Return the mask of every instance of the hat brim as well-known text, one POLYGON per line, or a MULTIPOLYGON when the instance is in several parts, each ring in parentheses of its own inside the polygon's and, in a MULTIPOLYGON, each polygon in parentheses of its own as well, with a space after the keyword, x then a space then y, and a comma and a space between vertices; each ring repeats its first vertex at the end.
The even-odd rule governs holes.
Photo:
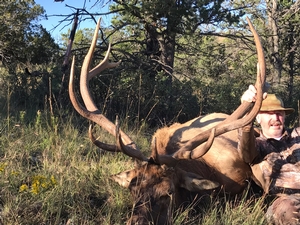
POLYGON ((286 115, 293 113, 295 110, 293 108, 289 108, 273 107, 263 107, 259 110, 263 112, 276 111, 285 111, 286 115))

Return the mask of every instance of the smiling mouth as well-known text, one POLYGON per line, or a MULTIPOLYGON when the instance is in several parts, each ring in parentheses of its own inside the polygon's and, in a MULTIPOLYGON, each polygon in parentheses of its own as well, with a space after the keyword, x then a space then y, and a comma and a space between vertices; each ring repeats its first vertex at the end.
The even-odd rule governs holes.
POLYGON ((280 121, 275 121, 269 125, 272 126, 277 127, 282 125, 280 121))
POLYGON ((276 124, 278 125, 271 125, 271 127, 279 127, 281 125, 276 124))

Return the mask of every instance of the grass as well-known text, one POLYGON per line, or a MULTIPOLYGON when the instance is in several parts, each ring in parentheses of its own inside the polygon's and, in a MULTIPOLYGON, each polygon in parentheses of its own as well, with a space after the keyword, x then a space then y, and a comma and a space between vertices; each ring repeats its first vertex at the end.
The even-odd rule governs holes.
MULTIPOLYGON (((43 224, 47 225, 76 224, 80 225, 107 224, 124 224, 132 208, 132 201, 128 190, 120 187, 110 179, 111 175, 134 167, 134 162, 128 157, 121 154, 103 152, 92 145, 87 136, 87 125, 74 126, 72 115, 69 119, 63 121, 53 120, 47 124, 38 114, 36 120, 28 125, 19 122, 9 121, 9 128, 1 123, 0 132, 0 223, 5 225, 16 224, 43 224)), ((184 210, 178 209, 174 214, 174 224, 201 224, 205 225, 248 224, 266 224, 264 217, 264 207, 262 198, 245 198, 229 200, 224 197, 213 198, 199 210, 191 206, 184 210)), ((147 150, 151 138, 139 130, 138 135, 133 133, 133 138, 143 150, 147 150)), ((101 131, 103 140, 113 142, 113 138, 101 131)))

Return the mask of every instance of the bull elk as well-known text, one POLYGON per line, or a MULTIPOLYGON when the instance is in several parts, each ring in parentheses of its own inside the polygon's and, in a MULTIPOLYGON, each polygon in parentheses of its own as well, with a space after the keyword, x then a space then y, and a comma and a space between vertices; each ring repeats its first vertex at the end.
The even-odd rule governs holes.
POLYGON ((119 128, 118 123, 114 124, 105 117, 96 106, 89 92, 89 81, 96 75, 105 69, 116 67, 119 63, 110 63, 109 59, 110 45, 103 61, 91 70, 89 69, 91 60, 95 47, 100 25, 98 21, 90 48, 83 62, 80 78, 80 91, 85 107, 81 105, 75 94, 73 85, 74 69, 74 56, 72 63, 69 85, 69 93, 72 104, 79 114, 99 125, 116 138, 116 144, 106 144, 96 139, 93 135, 91 126, 89 130, 89 137, 94 144, 104 150, 122 152, 127 155, 142 162, 138 167, 115 175, 112 178, 122 186, 129 188, 134 200, 134 206, 128 224, 149 224, 149 220, 155 224, 171 224, 172 209, 180 206, 186 200, 183 196, 182 191, 202 193, 204 191, 211 191, 220 188, 226 192, 237 194, 243 191, 247 184, 247 180, 251 177, 251 169, 239 156, 237 150, 238 134, 237 129, 253 121, 260 108, 262 101, 263 88, 265 80, 265 66, 264 55, 258 35, 248 19, 250 28, 254 36, 258 57, 258 63, 256 87, 258 91, 258 98, 255 104, 246 102, 241 104, 230 116, 219 112, 196 118, 183 124, 176 123, 171 126, 159 129, 153 136, 151 147, 152 152, 150 157, 146 157, 131 138, 119 128))

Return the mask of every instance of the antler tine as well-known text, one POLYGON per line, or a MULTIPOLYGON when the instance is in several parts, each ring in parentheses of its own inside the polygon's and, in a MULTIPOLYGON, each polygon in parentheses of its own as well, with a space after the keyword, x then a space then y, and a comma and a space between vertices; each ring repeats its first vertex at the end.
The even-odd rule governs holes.
MULTIPOLYGON (((237 129, 251 123, 259 111, 262 103, 263 97, 263 89, 265 82, 265 60, 262 46, 260 41, 259 36, 248 18, 247 18, 250 28, 253 34, 257 50, 258 57, 257 76, 256 84, 257 94, 257 99, 251 111, 245 116, 246 113, 253 103, 244 102, 226 119, 215 127, 215 137, 219 135, 235 129, 237 129)), ((211 133, 211 129, 209 129, 190 140, 184 145, 176 152, 174 153, 173 157, 178 158, 189 158, 193 159, 198 158, 202 156, 210 149, 205 146, 196 150, 193 150, 206 141, 209 137, 211 133)))
MULTIPOLYGON (((92 98, 89 89, 89 80, 94 76, 102 71, 107 68, 112 68, 118 65, 121 62, 115 63, 109 63, 109 59, 108 54, 109 54, 110 46, 104 60, 100 63, 93 69, 89 72, 90 63, 91 61, 97 40, 98 35, 98 31, 100 27, 100 18, 97 23, 92 42, 88 52, 84 60, 81 71, 80 80, 80 90, 82 98, 86 107, 85 109, 79 102, 73 89, 74 84, 73 83, 74 76, 75 58, 73 57, 70 75, 69 88, 69 93, 71 101, 74 107, 79 114, 88 119, 94 122, 100 126, 111 134, 116 137, 116 126, 109 120, 103 115, 97 107, 92 98)), ((120 130, 119 132, 123 142, 127 149, 130 149, 130 151, 138 151, 142 154, 136 145, 127 134, 120 130)), ((149 159, 144 156, 140 156, 139 158, 145 161, 149 159)), ((95 141, 95 137, 90 140, 95 141)), ((90 137, 94 137, 91 134, 90 137)), ((100 143, 97 140, 96 143, 100 143)), ((104 150, 109 150, 108 148, 104 150)))
MULTIPOLYGON (((265 58, 262 45, 258 34, 252 24, 249 18, 247 16, 246 19, 249 25, 251 32, 253 33, 254 39, 256 46, 257 53, 258 57, 258 63, 260 68, 259 69, 260 74, 262 83, 263 84, 265 83, 266 77, 265 73, 266 67, 265 58)), ((256 84, 257 86, 257 82, 256 80, 256 84)), ((264 86, 263 87, 264 89, 264 86)))
POLYGON ((192 153, 191 158, 194 159, 200 158, 202 156, 209 150, 213 143, 214 139, 216 135, 216 128, 212 128, 211 131, 210 135, 208 139, 204 145, 201 149, 201 151, 192 151, 192 153))
POLYGON ((156 138, 153 139, 151 150, 152 148, 152 152, 151 156, 156 163, 159 164, 165 164, 169 166, 175 166, 177 163, 179 158, 190 159, 190 158, 195 159, 200 158, 205 153, 209 150, 213 143, 215 135, 215 128, 213 128, 207 141, 201 150, 196 152, 191 156, 191 152, 189 151, 184 151, 180 157, 176 156, 176 154, 172 155, 159 155, 157 151, 156 140, 156 138))
POLYGON ((92 41, 89 49, 87 54, 84 59, 81 70, 80 83, 80 92, 85 105, 89 111, 93 112, 98 110, 97 106, 96 105, 91 97, 89 89, 89 80, 96 75, 107 68, 112 68, 117 66, 121 62, 115 63, 110 63, 109 60, 109 55, 111 47, 110 43, 105 57, 103 61, 99 63, 96 67, 89 71, 91 60, 94 52, 98 37, 98 33, 100 28, 100 23, 101 19, 99 19, 96 26, 92 41))
POLYGON ((153 138, 151 145, 152 152, 151 153, 151 157, 155 163, 160 164, 158 165, 162 165, 164 164, 169 166, 170 167, 174 167, 178 162, 179 161, 170 155, 163 155, 165 154, 160 155, 158 154, 157 147, 157 143, 156 138, 153 138))
POLYGON ((135 151, 137 150, 132 151, 132 148, 129 147, 124 144, 121 137, 120 133, 120 129, 118 117, 116 119, 116 140, 118 149, 119 149, 125 154, 130 157, 135 158, 142 161, 148 161, 148 158, 147 158, 143 155, 141 151, 135 151))
POLYGON ((98 140, 94 137, 92 129, 93 127, 92 123, 89 127, 89 132, 88 132, 90 140, 91 140, 93 144, 102 149, 104 149, 108 151, 115 152, 121 152, 116 145, 107 144, 102 142, 98 140))
MULTIPOLYGON (((109 56, 111 48, 111 43, 109 43, 108 48, 106 54, 104 58, 97 66, 90 70, 88 76, 88 80, 89 80, 98 74, 105 69, 109 68, 113 68, 117 66, 121 63, 121 60, 117 62, 109 62, 109 56)), ((98 37, 98 32, 97 35, 98 37)))

